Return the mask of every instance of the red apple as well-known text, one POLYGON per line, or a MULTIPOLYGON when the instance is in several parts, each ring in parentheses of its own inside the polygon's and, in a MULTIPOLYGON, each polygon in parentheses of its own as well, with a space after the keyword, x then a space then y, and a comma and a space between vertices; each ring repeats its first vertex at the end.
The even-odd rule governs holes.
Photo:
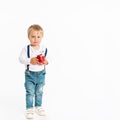
POLYGON ((41 54, 37 55, 36 59, 37 58, 39 62, 43 63, 45 61, 45 57, 41 54))

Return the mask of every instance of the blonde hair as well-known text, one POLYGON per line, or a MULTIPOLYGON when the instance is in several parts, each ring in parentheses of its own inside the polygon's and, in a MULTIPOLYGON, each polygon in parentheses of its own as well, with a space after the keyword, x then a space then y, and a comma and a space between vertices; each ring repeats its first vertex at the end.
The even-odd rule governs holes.
POLYGON ((37 24, 35 24, 31 25, 28 29, 27 34, 28 32, 28 39, 29 37, 29 36, 32 30, 39 31, 41 31, 43 35, 43 31, 44 32, 42 27, 41 26, 37 24))

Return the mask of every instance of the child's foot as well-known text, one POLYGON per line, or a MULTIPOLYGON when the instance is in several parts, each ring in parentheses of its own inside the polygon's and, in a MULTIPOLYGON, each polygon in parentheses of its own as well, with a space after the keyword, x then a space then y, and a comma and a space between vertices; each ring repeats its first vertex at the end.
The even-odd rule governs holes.
POLYGON ((26 112, 26 118, 29 119, 33 119, 33 117, 34 113, 33 108, 29 108, 31 109, 27 109, 26 112))
POLYGON ((35 110, 36 113, 41 116, 45 116, 45 112, 43 108, 41 107, 36 107, 35 110))

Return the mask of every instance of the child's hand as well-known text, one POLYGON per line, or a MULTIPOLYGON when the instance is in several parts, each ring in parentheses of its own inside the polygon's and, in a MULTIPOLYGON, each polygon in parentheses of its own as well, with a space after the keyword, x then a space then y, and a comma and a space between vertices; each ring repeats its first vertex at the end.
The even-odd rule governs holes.
POLYGON ((33 64, 38 64, 38 61, 36 57, 32 57, 34 58, 31 58, 30 63, 33 64))
POLYGON ((49 64, 48 63, 47 59, 45 58, 44 62, 42 63, 45 65, 49 64))

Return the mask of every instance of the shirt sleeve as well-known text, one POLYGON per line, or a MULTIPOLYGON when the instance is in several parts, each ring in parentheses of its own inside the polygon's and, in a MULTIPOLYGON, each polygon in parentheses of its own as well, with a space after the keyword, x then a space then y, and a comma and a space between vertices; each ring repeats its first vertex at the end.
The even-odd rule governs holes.
POLYGON ((25 65, 30 64, 30 58, 27 57, 27 47, 24 47, 21 51, 19 57, 19 59, 20 63, 25 64, 25 65))
POLYGON ((46 58, 49 64, 50 62, 51 64, 52 60, 50 52, 50 50, 47 46, 45 47, 44 48, 44 56, 45 54, 46 47, 47 49, 46 58))

